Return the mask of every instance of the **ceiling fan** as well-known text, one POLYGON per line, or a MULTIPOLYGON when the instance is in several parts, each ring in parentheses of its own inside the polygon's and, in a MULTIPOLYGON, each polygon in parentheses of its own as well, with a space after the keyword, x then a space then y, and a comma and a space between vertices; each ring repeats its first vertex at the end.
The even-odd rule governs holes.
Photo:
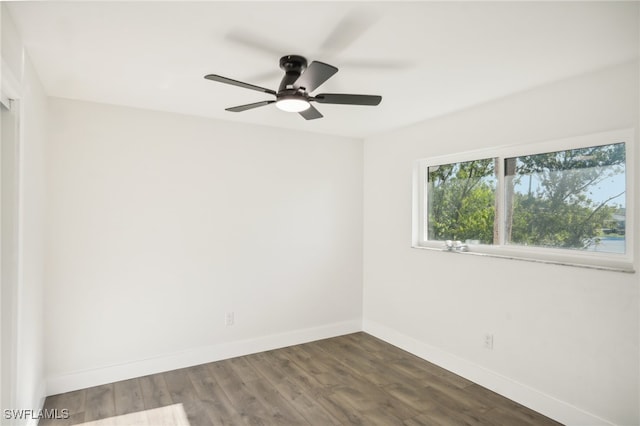
POLYGON ((296 55, 288 55, 280 58, 280 67, 285 73, 277 92, 273 90, 213 74, 205 75, 206 79, 275 95, 276 100, 267 100, 225 109, 229 112, 240 112, 274 103, 279 109, 289 112, 297 112, 307 120, 322 118, 323 116, 310 102, 334 104, 377 106, 381 101, 383 97, 374 95, 344 94, 337 94, 325 93, 312 96, 311 93, 336 73, 339 68, 314 60, 307 68, 307 61, 304 57, 296 55))

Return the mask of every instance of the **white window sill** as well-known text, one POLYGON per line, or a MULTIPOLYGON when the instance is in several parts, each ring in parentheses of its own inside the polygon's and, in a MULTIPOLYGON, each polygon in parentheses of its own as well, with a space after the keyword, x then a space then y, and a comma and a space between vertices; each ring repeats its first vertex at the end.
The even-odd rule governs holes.
MULTIPOLYGON (((412 245, 412 248, 449 253, 452 255, 464 255, 479 256, 524 261, 538 263, 567 266, 609 271, 627 273, 635 273, 633 262, 627 258, 623 260, 610 258, 605 255, 589 256, 582 253, 579 255, 562 253, 553 258, 555 255, 546 254, 542 255, 534 249, 523 248, 515 249, 496 246, 483 246, 481 250, 473 246, 469 246, 469 251, 450 251, 443 248, 443 245, 433 246, 412 245), (532 253, 538 256, 531 256, 532 253)), ((562 250, 558 250, 554 252, 562 252, 562 250)))

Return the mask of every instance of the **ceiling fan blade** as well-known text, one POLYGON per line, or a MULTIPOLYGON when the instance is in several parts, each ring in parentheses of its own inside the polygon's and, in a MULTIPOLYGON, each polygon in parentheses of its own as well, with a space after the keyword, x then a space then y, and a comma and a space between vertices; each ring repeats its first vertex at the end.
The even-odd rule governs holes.
POLYGON ((362 105, 376 106, 381 103, 382 98, 381 96, 373 95, 342 94, 341 94, 318 94, 312 99, 320 103, 335 104, 362 105))
POLYGON ((234 28, 226 34, 225 38, 230 41, 269 55, 272 56, 281 56, 292 50, 287 46, 281 46, 277 43, 266 38, 264 34, 255 34, 246 29, 240 28, 234 28))
POLYGON ((348 68, 363 68, 367 69, 390 70, 402 70, 410 68, 414 66, 411 62, 399 60, 392 60, 384 61, 386 60, 366 59, 362 59, 360 60, 345 60, 341 61, 341 67, 348 68))
POLYGON ((356 41, 370 27, 377 21, 378 17, 369 10, 361 7, 352 10, 341 19, 326 38, 321 46, 321 53, 326 56, 336 56, 356 41))
POLYGON ((300 115, 307 120, 311 120, 316 119, 324 117, 323 116, 316 108, 311 105, 310 104, 309 108, 303 111, 299 112, 300 115))
POLYGON ((259 107, 268 105, 272 103, 275 103, 277 101, 263 101, 254 103, 228 108, 226 108, 227 111, 236 112, 240 112, 259 107))
POLYGON ((318 61, 313 61, 302 74, 294 83, 295 86, 305 88, 307 92, 311 92, 328 80, 332 76, 338 71, 338 68, 332 66, 318 61))
POLYGON ((247 83, 242 82, 213 74, 209 74, 204 77, 206 79, 223 83, 245 88, 262 92, 274 95, 276 95, 276 92, 270 89, 265 88, 247 83))

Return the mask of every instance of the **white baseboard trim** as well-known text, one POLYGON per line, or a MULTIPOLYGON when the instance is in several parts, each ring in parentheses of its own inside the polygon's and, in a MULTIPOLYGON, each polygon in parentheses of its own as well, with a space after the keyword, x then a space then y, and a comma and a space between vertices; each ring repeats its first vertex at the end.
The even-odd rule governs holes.
POLYGON ((382 340, 465 378, 566 425, 613 425, 613 423, 578 408, 560 400, 507 377, 435 347, 370 320, 363 320, 363 331, 382 340))
POLYGON ((47 381, 47 395, 53 395, 108 383, 216 361, 309 342, 356 332, 362 331, 362 321, 358 319, 310 328, 291 331, 244 340, 234 341, 194 348, 188 350, 120 364, 50 376, 47 381))

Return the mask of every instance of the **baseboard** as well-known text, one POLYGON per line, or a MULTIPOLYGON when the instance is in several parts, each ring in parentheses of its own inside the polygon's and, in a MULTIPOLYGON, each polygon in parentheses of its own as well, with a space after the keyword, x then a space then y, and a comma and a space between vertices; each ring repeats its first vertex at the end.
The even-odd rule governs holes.
POLYGON ((415 355, 461 376, 566 425, 613 425, 612 423, 560 400, 507 377, 435 347, 370 320, 363 320, 363 331, 415 355))
POLYGON ((47 395, 53 395, 108 383, 206 363, 250 354, 347 334, 362 331, 362 323, 360 319, 291 331, 243 340, 227 342, 195 348, 175 353, 161 355, 161 356, 87 370, 71 372, 49 377, 47 381, 47 395))

